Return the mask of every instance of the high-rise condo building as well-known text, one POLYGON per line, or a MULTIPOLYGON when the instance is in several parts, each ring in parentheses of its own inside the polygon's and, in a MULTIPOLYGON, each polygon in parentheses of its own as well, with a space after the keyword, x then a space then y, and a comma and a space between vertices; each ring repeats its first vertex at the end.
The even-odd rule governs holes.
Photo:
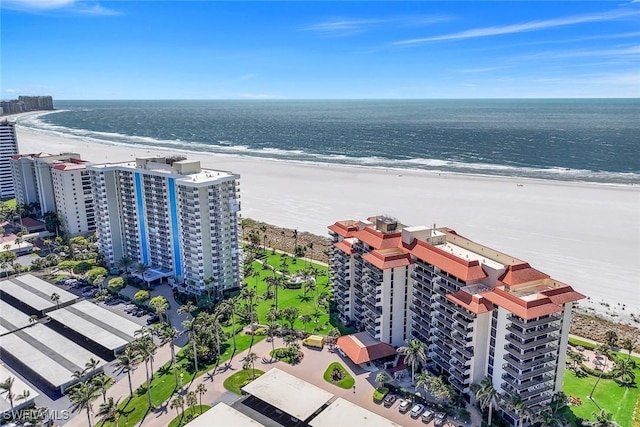
POLYGON ((0 123, 0 199, 11 198, 15 196, 15 193, 10 160, 12 156, 18 153, 18 147, 15 129, 15 123, 5 120, 0 123))
MULTIPOLYGON (((394 345, 400 344, 404 338, 416 338, 427 345, 430 367, 445 376, 451 385, 469 401, 473 398, 469 387, 489 375, 497 392, 510 397, 518 396, 532 413, 538 413, 549 404, 554 393, 561 391, 570 323, 573 304, 584 297, 569 286, 533 268, 524 261, 474 242, 447 228, 407 227, 389 217, 375 217, 360 221, 339 221, 329 227, 334 244, 331 260, 332 279, 337 306, 342 318, 369 332, 373 337, 394 345)), ((506 418, 515 423, 518 415, 505 406, 501 410, 506 418)))
POLYGON ((42 153, 35 154, 19 154, 11 157, 11 165, 17 203, 25 205, 37 203, 39 207, 38 211, 41 215, 50 212, 57 212, 64 232, 71 236, 90 233, 95 231, 95 221, 93 203, 90 185, 90 179, 86 167, 90 162, 81 160, 80 155, 76 153, 64 153, 57 155, 42 153))
POLYGON ((95 165, 89 167, 96 210, 96 220, 100 250, 106 262, 112 266, 125 256, 135 262, 150 267, 144 278, 149 281, 164 278, 174 278, 174 285, 187 292, 198 294, 204 291, 213 291, 216 297, 220 297, 222 290, 240 286, 239 259, 239 175, 221 171, 202 169, 199 161, 189 161, 183 158, 140 158, 133 162, 113 164, 95 165))

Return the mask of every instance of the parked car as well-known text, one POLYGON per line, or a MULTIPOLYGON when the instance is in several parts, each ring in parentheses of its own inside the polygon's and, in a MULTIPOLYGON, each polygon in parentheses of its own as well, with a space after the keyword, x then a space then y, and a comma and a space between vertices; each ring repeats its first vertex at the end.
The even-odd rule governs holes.
POLYGON ((393 394, 388 394, 384 399, 383 403, 385 407, 388 407, 386 408, 393 406, 393 405, 397 399, 397 396, 393 394))
POLYGON ((411 407, 411 402, 408 400, 402 400, 398 408, 400 413, 405 413, 409 411, 411 407))
POLYGON ((446 418, 446 414, 442 412, 438 412, 440 413, 436 413, 435 418, 434 425, 438 427, 443 426, 445 422, 446 418))
POLYGON ((434 413, 434 412, 428 409, 422 414, 422 420, 424 423, 428 423, 433 420, 435 414, 434 413))
POLYGON ((94 297, 98 291, 97 289, 93 288, 89 288, 84 290, 80 293, 85 297, 94 297))
POLYGON ((339 347, 336 347, 338 352, 341 356, 346 358, 347 357, 345 352, 339 347))
POLYGON ((154 323, 159 322, 159 316, 156 314, 153 315, 147 318, 146 323, 149 325, 154 323))
POLYGON ((135 317, 141 317, 147 314, 145 310, 141 309, 137 309, 134 313, 131 313, 135 315, 135 317))
POLYGON ((124 311, 127 313, 132 313, 132 312, 137 310, 138 308, 136 305, 132 304, 127 304, 126 306, 125 304, 124 311))
POLYGON ((413 418, 418 418, 423 411, 424 410, 424 406, 421 404, 418 404, 414 405, 410 412, 410 416, 413 418))

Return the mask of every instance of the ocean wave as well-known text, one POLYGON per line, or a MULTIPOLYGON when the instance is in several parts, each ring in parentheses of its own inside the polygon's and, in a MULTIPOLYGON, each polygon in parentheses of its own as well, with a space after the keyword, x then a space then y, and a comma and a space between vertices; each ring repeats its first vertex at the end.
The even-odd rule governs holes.
POLYGON ((313 153, 298 149, 284 149, 268 147, 257 148, 242 144, 236 144, 228 140, 216 140, 209 144, 199 142, 176 139, 157 139, 149 137, 130 135, 113 132, 102 132, 66 127, 45 122, 40 119, 43 115, 61 112, 65 110, 54 111, 22 116, 17 119, 17 124, 39 133, 103 144, 128 146, 140 148, 161 148, 175 150, 255 157, 276 160, 283 160, 307 163, 325 163, 399 170, 413 170, 443 173, 461 173, 481 175, 532 178, 554 180, 611 184, 634 185, 640 184, 640 174, 634 173, 597 171, 556 167, 542 168, 475 162, 423 158, 391 159, 378 156, 368 156, 358 157, 341 154, 331 154, 313 153))

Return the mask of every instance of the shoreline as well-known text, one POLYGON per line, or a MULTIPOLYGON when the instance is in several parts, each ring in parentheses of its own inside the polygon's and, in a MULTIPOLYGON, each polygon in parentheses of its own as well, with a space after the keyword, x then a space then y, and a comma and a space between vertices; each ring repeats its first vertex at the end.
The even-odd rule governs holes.
MULTIPOLYGON (((574 185, 592 185, 616 188, 623 187, 640 188, 640 182, 614 182, 571 179, 562 179, 562 173, 557 173, 556 178, 519 175, 481 173, 484 164, 480 164, 475 168, 471 168, 467 171, 455 170, 456 166, 448 165, 452 170, 438 169, 435 165, 432 169, 406 166, 402 167, 386 165, 347 163, 336 161, 305 159, 294 159, 283 157, 258 155, 259 150, 250 151, 245 154, 235 146, 229 146, 229 152, 219 146, 200 143, 193 143, 203 149, 186 148, 179 144, 188 144, 190 141, 170 140, 160 140, 149 137, 126 135, 120 136, 140 139, 140 143, 103 139, 90 136, 84 136, 27 126, 20 124, 19 119, 25 117, 37 117, 71 110, 57 110, 35 111, 3 116, 17 122, 17 126, 29 133, 38 134, 44 137, 55 137, 116 147, 127 147, 135 150, 142 149, 176 152, 181 154, 206 155, 276 162, 283 162, 300 165, 307 165, 334 168, 355 168, 375 171, 394 172, 401 174, 427 174, 441 176, 460 177, 464 179, 475 178, 507 180, 519 183, 531 182, 552 184, 554 183, 574 185), (155 146, 151 141, 156 141, 155 146)), ((624 175, 628 174, 621 172, 599 172, 575 169, 555 168, 546 169, 542 168, 521 167, 513 169, 523 172, 534 173, 538 172, 551 174, 554 169, 567 171, 624 175)), ((407 160, 397 160, 402 162, 407 160)))
POLYGON ((601 314, 614 313, 621 322, 631 313, 640 313, 640 300, 634 280, 640 276, 640 228, 636 213, 640 211, 640 187, 633 185, 604 185, 596 183, 438 172, 318 163, 260 158, 251 156, 100 143, 79 138, 48 135, 17 125, 19 152, 78 152, 84 159, 98 163, 123 162, 141 156, 181 154, 202 162, 203 167, 230 171, 241 174, 242 216, 278 226, 310 232, 322 236, 327 235, 327 226, 341 219, 359 219, 378 214, 390 214, 408 225, 427 225, 448 226, 468 238, 519 258, 590 297, 579 305, 581 309, 592 309, 601 314))

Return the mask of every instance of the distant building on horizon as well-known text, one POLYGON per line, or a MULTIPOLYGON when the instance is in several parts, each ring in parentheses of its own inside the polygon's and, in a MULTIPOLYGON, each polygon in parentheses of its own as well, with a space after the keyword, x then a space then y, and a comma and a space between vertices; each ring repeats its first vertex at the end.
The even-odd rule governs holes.
MULTIPOLYGON (((445 227, 407 227, 394 218, 379 216, 363 220, 339 221, 328 227, 334 243, 330 259, 331 279, 338 311, 343 322, 350 322, 376 339, 395 345, 401 345, 407 339, 416 339, 427 345, 428 367, 445 376, 449 383, 469 401, 474 399, 470 386, 489 376, 497 392, 512 398, 519 397, 531 412, 538 415, 550 402, 554 394, 561 392, 573 303, 585 297, 568 286, 533 268, 524 261, 474 242, 445 227)), ((515 425, 518 418, 512 408, 500 407, 501 413, 515 425)))
POLYGON ((11 158, 14 155, 18 154, 18 147, 17 138, 15 130, 15 123, 4 120, 0 122, 0 199, 4 199, 13 198, 15 194, 15 189, 12 175, 11 158))
POLYGON ((57 212, 64 232, 70 236, 82 235, 94 232, 96 228, 90 177, 86 167, 92 162, 84 161, 78 153, 63 153, 56 155, 44 153, 20 154, 12 156, 11 161, 13 180, 15 184, 15 195, 17 204, 28 205, 34 203, 38 205, 37 214, 41 216, 48 212, 57 212))
POLYGON ((0 115, 6 115, 32 111, 50 110, 54 109, 52 96, 19 96, 19 99, 0 101, 0 115))
POLYGON ((138 159, 134 162, 94 165, 89 167, 95 204, 99 247, 105 261, 110 266, 114 266, 125 256, 137 263, 150 267, 143 279, 150 281, 173 277, 173 285, 186 292, 196 294, 213 291, 216 298, 222 297, 222 290, 240 287, 239 212, 240 208, 238 175, 229 172, 201 169, 200 162, 177 158, 152 157, 138 159))

